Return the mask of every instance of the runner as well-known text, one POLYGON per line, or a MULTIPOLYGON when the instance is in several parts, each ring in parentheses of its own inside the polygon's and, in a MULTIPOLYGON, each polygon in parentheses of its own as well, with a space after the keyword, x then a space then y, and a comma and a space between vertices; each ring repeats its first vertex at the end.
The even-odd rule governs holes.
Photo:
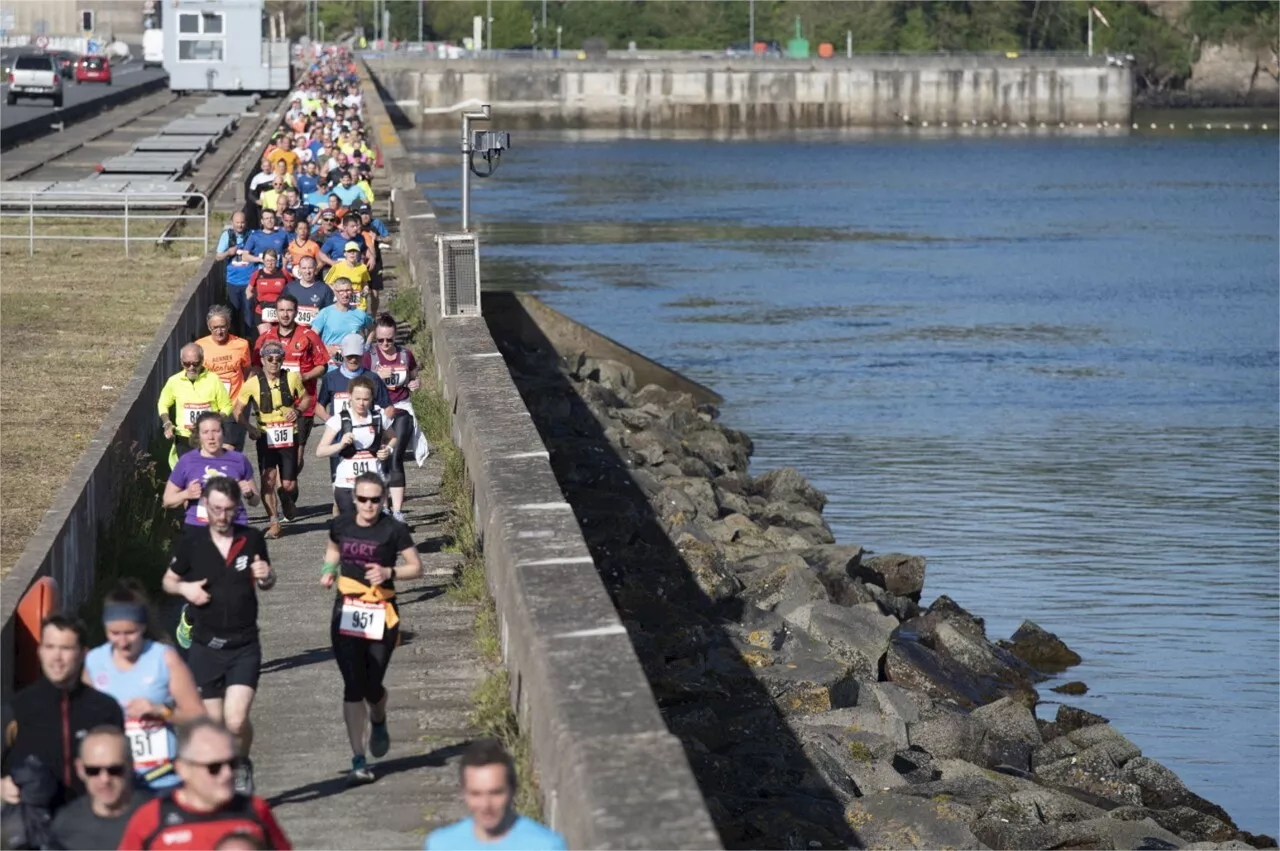
MULTIPOLYGON (((232 319, 231 309, 224 305, 213 305, 207 313, 207 324, 210 334, 196 341, 204 353, 204 365, 206 369, 216 374, 227 390, 229 398, 234 400, 238 394, 245 374, 251 365, 250 347, 248 341, 231 333, 232 319)), ((226 432, 227 442, 238 451, 243 452, 245 436, 242 429, 228 422, 226 432)))
POLYGON ((311 237, 309 224, 305 217, 297 220, 293 228, 294 239, 287 245, 287 267, 292 270, 292 274, 297 275, 297 266, 304 257, 310 257, 314 260, 319 255, 320 247, 311 237))
POLYGON ((250 234, 247 230, 245 213, 238 211, 231 216, 231 227, 222 233, 216 248, 215 259, 222 263, 228 303, 238 314, 242 329, 247 329, 249 322, 249 315, 246 291, 249 280, 254 268, 244 250, 250 234))
POLYGON ((273 248, 266 248, 262 254, 263 266, 254 272, 249 285, 247 295, 253 306, 259 336, 266 333, 277 322, 276 301, 289 282, 289 276, 280 265, 280 253, 273 248))
POLYGON ((385 313, 379 316, 375 330, 375 347, 364 356, 363 367, 376 373, 385 385, 390 404, 388 411, 393 417, 392 428, 397 438, 394 450, 386 466, 391 507, 394 519, 404 522, 403 506, 406 486, 404 467, 405 454, 415 445, 418 431, 416 417, 410 397, 420 386, 417 376, 418 366, 413 353, 396 345, 396 320, 389 314, 385 313))
POLYGON ((564 837, 533 820, 518 814, 515 810, 517 779, 513 760, 497 740, 490 738, 473 742, 464 753, 460 762, 460 777, 464 802, 471 815, 465 819, 434 831, 427 836, 425 851, 472 851, 476 849, 521 849, 525 851, 563 851, 567 847, 564 837))
POLYGON ((270 849, 291 849, 291 844, 265 801, 238 788, 236 770, 239 765, 232 736, 224 726, 209 719, 201 719, 179 728, 177 770, 184 784, 170 795, 149 801, 137 810, 127 824, 119 847, 122 851, 212 849, 229 833, 245 832, 270 849))
POLYGON ((362 248, 363 238, 357 235, 356 239, 345 243, 343 259, 328 268, 325 275, 325 281, 334 287, 339 280, 350 281, 356 297, 355 307, 368 313, 372 279, 368 268, 362 259, 362 248))
POLYGON ((260 265, 263 261, 262 254, 269 248, 274 248, 277 253, 277 258, 285 251, 288 241, 293 236, 276 227, 276 215, 273 207, 265 208, 261 211, 261 227, 250 235, 245 245, 247 260, 260 265))
MULTIPOLYGON (((240 485, 245 504, 257 505, 259 497, 255 490, 253 470, 247 458, 240 451, 226 449, 223 440, 223 424, 220 415, 206 411, 197 419, 196 430, 199 442, 199 451, 187 453, 180 458, 168 478, 162 498, 162 506, 170 509, 185 508, 184 527, 202 527, 208 525, 208 516, 201 500, 204 485, 213 478, 224 476, 237 481, 240 485)), ((184 630, 181 618, 178 633, 179 645, 185 648, 189 646, 189 626, 184 630)), ((233 522, 247 526, 247 515, 243 505, 233 522)))
POLYGON ((277 299, 277 326, 258 340, 259 347, 273 340, 284 346, 285 356, 283 367, 286 371, 298 373, 310 402, 308 407, 302 411, 302 415, 298 424, 296 473, 300 475, 304 467, 305 449, 311 433, 316 406, 318 380, 328 370, 329 354, 320 337, 309 328, 297 325, 295 321, 298 305, 297 297, 287 292, 277 299))
POLYGON ((376 778, 367 763, 366 750, 377 759, 387 754, 391 743, 387 726, 387 690, 383 685, 390 659, 399 637, 399 618, 394 581, 420 577, 421 562, 407 526, 381 513, 384 486, 379 474, 370 472, 359 475, 354 482, 355 512, 341 515, 332 522, 320 583, 327 589, 338 587, 331 619, 330 635, 335 658, 343 678, 343 715, 353 755, 347 782, 357 784, 373 782, 376 778), (396 567, 398 557, 404 564, 396 567))
POLYGON ((350 401, 349 386, 352 380, 363 376, 369 379, 374 389, 373 405, 387 410, 391 404, 386 385, 377 373, 363 366, 365 348, 362 337, 357 334, 351 334, 344 338, 339 348, 341 359, 338 368, 327 373, 318 385, 317 412, 323 422, 349 408, 350 401))
POLYGON ((297 306, 296 320, 299 325, 309 326, 320 310, 334 303, 334 293, 331 287, 316 280, 317 260, 313 257, 305 256, 300 258, 295 268, 296 280, 290 282, 284 292, 296 300, 297 306))
POLYGON ((266 535, 269 539, 277 539, 282 531, 276 518, 277 488, 283 516, 291 521, 296 516, 298 423, 303 413, 312 405, 298 372, 283 370, 285 348, 278 340, 268 340, 259 351, 263 369, 246 381, 236 402, 234 414, 236 420, 257 443, 258 460, 263 498, 270 522, 266 535), (250 422, 248 407, 256 405, 260 422, 250 422))
POLYGON ((353 489, 357 476, 370 471, 381 478, 381 463, 389 458, 394 448, 396 439, 384 411, 373 404, 374 382, 367 377, 362 376, 352 380, 349 385, 350 401, 349 410, 331 416, 325 423, 325 430, 316 451, 317 457, 334 457, 338 463, 332 464, 335 506, 338 514, 355 514, 353 489))
MULTIPOLYGON (((191 606, 193 641, 186 657, 208 715, 219 723, 224 720, 238 741, 238 752, 243 761, 236 769, 235 790, 247 795, 253 792, 253 769, 249 756, 254 730, 249 717, 260 674, 262 652, 258 637, 258 603, 256 589, 267 591, 276 584, 276 575, 270 564, 266 543, 259 530, 232 522, 242 503, 240 487, 234 480, 219 476, 205 485, 203 499, 210 526, 185 534, 180 540, 162 583, 166 593, 184 598, 191 606)), ((189 774, 179 767, 179 775, 189 782, 189 774)))
POLYGON ((125 729, 138 782, 153 790, 168 789, 180 782, 173 769, 173 760, 176 755, 176 740, 170 724, 204 716, 204 708, 190 670, 175 649, 157 641, 150 627, 149 600, 135 580, 123 580, 107 595, 103 608, 103 621, 107 642, 89 651, 84 666, 84 682, 117 700, 125 716, 125 729))
POLYGON ((218 375, 206 368, 203 350, 198 344, 185 345, 180 351, 182 370, 169 378, 160 392, 157 406, 165 438, 173 443, 169 458, 170 468, 176 465, 178 458, 194 448, 191 440, 193 427, 202 412, 213 411, 228 417, 231 413, 231 400, 218 375), (171 414, 176 411, 177 420, 171 419, 171 414))
POLYGON ((74 769, 85 786, 87 794, 61 809, 50 826, 51 842, 47 847, 69 851, 92 851, 96 849, 117 847, 127 823, 133 813, 152 796, 144 790, 135 790, 129 743, 121 729, 113 726, 98 726, 88 731, 80 741, 74 769))
POLYGON ((355 334, 366 340, 374 326, 374 320, 364 311, 352 305, 354 292, 351 282, 344 278, 339 278, 332 283, 335 302, 318 313, 311 323, 311 330, 318 334, 332 358, 328 368, 336 369, 342 358, 341 349, 342 341, 350 335, 355 334))

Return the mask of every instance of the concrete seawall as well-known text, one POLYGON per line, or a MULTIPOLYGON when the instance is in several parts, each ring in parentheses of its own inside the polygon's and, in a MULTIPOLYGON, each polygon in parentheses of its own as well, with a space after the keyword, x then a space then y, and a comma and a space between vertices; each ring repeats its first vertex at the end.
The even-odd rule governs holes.
POLYGON ((413 168, 371 83, 365 80, 366 111, 394 188, 404 253, 412 280, 420 287, 441 389, 453 412, 453 439, 463 452, 474 487, 476 526, 481 533, 488 581, 500 621, 503 659, 511 674, 513 704, 530 739, 547 819, 576 848, 716 848, 720 842, 680 742, 668 731, 624 627, 600 579, 575 518, 550 467, 548 454, 483 318, 443 318, 440 314, 434 235, 439 229, 429 202, 413 185, 413 168))
POLYGON ((885 126, 971 122, 1130 123, 1134 80, 1131 69, 1084 57, 879 56, 864 58, 804 61, 786 60, 674 60, 657 62, 550 60, 375 60, 371 66, 387 91, 414 124, 456 126, 451 107, 472 99, 491 104, 507 126, 546 127, 680 128, 689 129, 885 126))

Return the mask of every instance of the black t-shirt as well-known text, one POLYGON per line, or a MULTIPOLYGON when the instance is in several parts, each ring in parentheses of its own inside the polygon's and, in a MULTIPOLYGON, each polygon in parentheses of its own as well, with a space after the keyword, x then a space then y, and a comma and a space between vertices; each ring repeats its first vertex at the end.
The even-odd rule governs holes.
POLYGON ((53 839, 52 848, 67 851, 92 851, 98 849, 118 847, 127 823, 137 809, 151 799, 150 793, 144 790, 135 790, 128 806, 120 815, 113 817, 100 817, 92 812, 90 798, 86 796, 78 799, 59 811, 55 817, 51 827, 53 839))
MULTIPOLYGON (((365 583, 366 563, 374 563, 387 567, 395 566, 399 553, 414 546, 407 524, 380 513, 376 522, 371 526, 360 526, 353 515, 343 514, 332 521, 329 538, 339 546, 341 554, 340 570, 343 576, 365 583)), ((394 590, 394 580, 389 580, 380 586, 389 590, 394 590)))
POLYGON ((234 646, 257 639, 258 604, 255 583, 250 568, 255 556, 269 561, 265 539, 258 529, 237 524, 232 527, 233 541, 225 558, 213 542, 210 527, 192 527, 183 535, 171 563, 171 569, 185 581, 209 580, 204 587, 211 597, 203 607, 189 607, 193 624, 193 639, 216 648, 224 645, 215 640, 234 646))

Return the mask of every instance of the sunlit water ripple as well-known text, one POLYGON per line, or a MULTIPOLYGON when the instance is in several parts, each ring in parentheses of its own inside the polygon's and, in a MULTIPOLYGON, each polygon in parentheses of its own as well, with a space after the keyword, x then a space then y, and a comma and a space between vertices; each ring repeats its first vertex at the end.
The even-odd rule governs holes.
MULTIPOLYGON (((1151 756, 1171 766, 1194 790, 1226 806, 1243 828, 1278 833, 1280 666, 1277 521, 1278 389, 1277 145, 1274 136, 1085 140, 856 140, 829 133, 741 142, 598 140, 521 133, 494 179, 475 184, 487 284, 533 289, 564 312, 722 391, 725 420, 756 439, 755 471, 793 464, 830 495, 826 515, 840 540, 928 556, 927 599, 945 592, 987 619, 990 634, 1003 637, 1027 617, 1062 635, 1086 660, 1068 676, 1088 682, 1090 694, 1072 701, 1111 718, 1151 756)), ((451 166, 419 173, 443 218, 456 216, 456 171, 451 166)), ((441 144, 423 133, 419 151, 441 144)))

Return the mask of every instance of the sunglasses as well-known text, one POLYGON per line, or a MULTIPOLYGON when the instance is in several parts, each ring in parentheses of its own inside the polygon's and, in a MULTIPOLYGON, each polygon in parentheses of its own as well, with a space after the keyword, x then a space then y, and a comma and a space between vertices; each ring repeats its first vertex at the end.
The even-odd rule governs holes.
POLYGON ((183 758, 178 758, 191 765, 201 766, 205 768, 209 775, 214 777, 219 776, 225 767, 233 771, 238 768, 241 762, 239 758, 234 758, 224 761, 217 761, 205 763, 183 758))
POLYGON ((108 776, 119 778, 124 775, 126 768, 123 764, 111 764, 113 765, 98 766, 83 765, 83 769, 86 775, 92 777, 96 777, 105 771, 108 776))
POLYGON ((387 337, 379 336, 375 338, 377 342, 392 342, 396 341, 394 336, 387 337))
POLYGON ((356 495, 354 497, 355 501, 364 504, 371 504, 380 502, 383 498, 381 494, 375 497, 356 495))
POLYGON ((181 365, 185 368, 194 368, 202 366, 201 362, 191 362, 183 361, 181 365))
POLYGON ((263 361, 274 362, 278 362, 283 360, 283 355, 265 355, 261 357, 263 361))

